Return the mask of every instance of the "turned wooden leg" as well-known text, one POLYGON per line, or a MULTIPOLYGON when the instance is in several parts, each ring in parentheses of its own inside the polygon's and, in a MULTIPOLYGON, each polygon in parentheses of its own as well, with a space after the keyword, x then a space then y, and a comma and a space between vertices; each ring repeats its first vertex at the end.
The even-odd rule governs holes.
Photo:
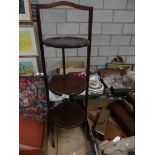
POLYGON ((51 123, 51 134, 50 141, 53 148, 55 148, 54 133, 54 125, 55 124, 51 123))
POLYGON ((52 147, 55 148, 54 134, 54 124, 52 116, 52 110, 54 109, 50 108, 49 114, 49 118, 50 130, 49 129, 50 133, 50 142, 52 147))

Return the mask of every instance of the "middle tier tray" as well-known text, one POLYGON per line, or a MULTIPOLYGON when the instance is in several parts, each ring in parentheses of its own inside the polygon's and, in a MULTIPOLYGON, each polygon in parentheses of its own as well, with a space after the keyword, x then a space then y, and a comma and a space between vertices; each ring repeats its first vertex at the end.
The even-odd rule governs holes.
POLYGON ((61 94, 70 95, 74 95, 82 93, 86 88, 87 84, 86 85, 86 80, 79 77, 71 74, 66 74, 68 75, 58 75, 53 77, 49 82, 49 90, 58 95, 63 95, 61 94))

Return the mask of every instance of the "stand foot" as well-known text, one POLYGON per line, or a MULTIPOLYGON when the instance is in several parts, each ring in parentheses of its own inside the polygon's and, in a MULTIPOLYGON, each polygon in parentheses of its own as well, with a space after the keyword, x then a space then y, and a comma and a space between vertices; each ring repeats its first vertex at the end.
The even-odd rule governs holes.
POLYGON ((51 133, 50 142, 52 147, 55 148, 54 133, 54 126, 52 124, 51 129, 51 133))

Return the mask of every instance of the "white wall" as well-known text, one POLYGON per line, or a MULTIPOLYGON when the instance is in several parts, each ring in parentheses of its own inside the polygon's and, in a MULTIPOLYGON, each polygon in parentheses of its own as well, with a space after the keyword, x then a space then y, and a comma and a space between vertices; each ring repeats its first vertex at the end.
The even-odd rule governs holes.
MULTIPOLYGON (((70 0, 70 1, 84 5, 89 5, 94 7, 93 29, 92 42, 91 67, 94 71, 99 68, 104 68, 105 64, 111 61, 116 55, 121 55, 126 63, 134 63, 135 57, 134 39, 135 35, 135 14, 135 0, 70 0)), ((41 11, 41 16, 43 24, 43 37, 67 35, 81 36, 86 37, 87 31, 87 23, 88 14, 84 11, 76 10, 72 8, 63 6, 56 9, 47 10, 41 11)), ((61 53, 60 49, 57 49, 45 47, 45 52, 47 67, 49 71, 53 64, 61 60, 61 53)), ((86 53, 85 54, 86 48, 81 48, 73 50, 74 49, 67 50, 66 54, 68 59, 85 59, 86 53)), ((41 3, 47 3, 56 1, 60 0, 37 0, 41 3)))

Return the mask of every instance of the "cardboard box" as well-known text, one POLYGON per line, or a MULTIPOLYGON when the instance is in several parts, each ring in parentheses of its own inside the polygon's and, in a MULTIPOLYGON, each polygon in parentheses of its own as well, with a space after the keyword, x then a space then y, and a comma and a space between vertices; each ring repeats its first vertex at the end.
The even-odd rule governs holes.
MULTIPOLYGON (((82 72, 86 71, 86 65, 84 61, 67 61, 65 62, 66 66, 66 74, 72 72, 82 72)), ((57 67, 58 74, 63 74, 63 67, 62 62, 60 62, 56 64, 55 67, 56 69, 57 67)))

